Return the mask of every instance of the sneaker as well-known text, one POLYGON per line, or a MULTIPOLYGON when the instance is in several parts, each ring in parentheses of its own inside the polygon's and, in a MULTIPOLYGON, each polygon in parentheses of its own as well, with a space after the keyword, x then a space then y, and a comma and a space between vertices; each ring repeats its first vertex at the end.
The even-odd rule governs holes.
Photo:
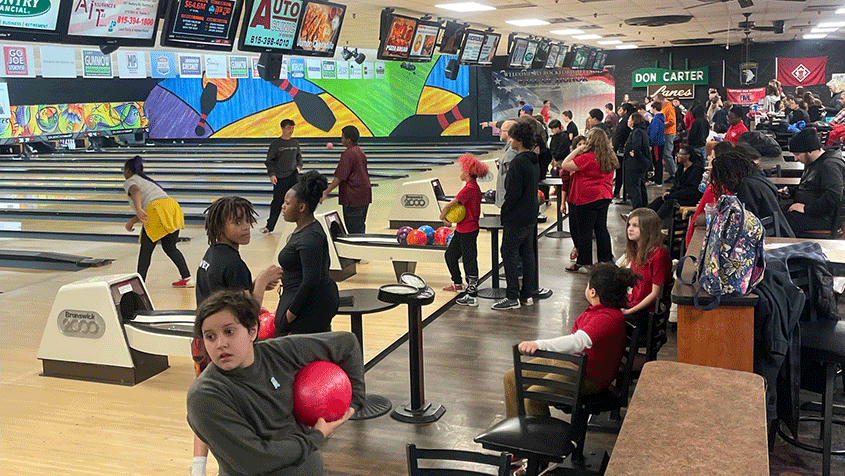
POLYGON ((260 230, 262 234, 269 234, 273 232, 266 226, 260 230))
POLYGON ((458 292, 459 293, 464 291, 463 285, 461 284, 453 284, 443 288, 443 292, 444 291, 458 292))
POLYGON ((458 305, 473 307, 478 307, 478 299, 467 294, 459 298, 455 301, 458 305))
POLYGON ((519 302, 521 306, 531 306, 535 303, 534 302, 532 297, 529 297, 525 298, 520 298, 519 302))
POLYGON ((504 298, 491 306, 491 309, 498 310, 502 310, 517 309, 521 307, 519 300, 513 299, 504 298))
POLYGON ((173 288, 174 287, 181 288, 191 288, 195 287, 195 281, 193 277, 188 277, 172 283, 173 288))

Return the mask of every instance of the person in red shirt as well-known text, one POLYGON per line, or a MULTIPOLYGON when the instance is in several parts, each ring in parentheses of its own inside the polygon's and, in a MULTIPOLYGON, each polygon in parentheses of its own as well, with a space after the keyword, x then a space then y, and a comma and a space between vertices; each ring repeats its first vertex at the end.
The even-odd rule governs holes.
MULTIPOLYGON (((593 270, 585 290, 585 296, 590 305, 575 321, 571 334, 547 340, 523 341, 517 346, 523 355, 533 355, 538 349, 566 353, 583 353, 587 355, 585 378, 581 388, 582 394, 596 394, 608 388, 617 376, 626 345, 626 323, 621 309, 627 305, 626 291, 641 279, 632 270, 618 267, 610 262, 598 266, 593 270)), ((517 416, 517 396, 514 370, 512 369, 504 375, 504 387, 507 418, 517 416)), ((548 402, 525 399, 526 415, 550 415, 548 402)), ((531 362, 560 366, 561 362, 538 358, 531 362)), ((564 379, 559 375, 546 375, 542 378, 564 379)))
POLYGON ((745 125, 743 119, 745 115, 743 109, 739 106, 733 106, 728 113, 728 119, 729 127, 724 139, 734 145, 738 144, 741 133, 748 132, 748 128, 745 125))
POLYGON ((548 124, 551 119, 550 106, 551 104, 549 99, 543 101, 543 107, 540 112, 540 113, 543 117, 544 121, 544 123, 548 124))
POLYGON ((339 203, 343 208, 344 223, 349 234, 365 234, 368 207, 372 200, 371 185, 367 165, 367 157, 358 145, 360 134, 356 126, 348 125, 342 129, 342 142, 346 149, 342 154, 339 162, 334 173, 334 179, 325 191, 321 203, 335 188, 339 187, 339 203))
POLYGON ((607 133, 594 126, 588 133, 586 146, 574 148, 563 162, 562 169, 572 172, 569 201, 575 205, 575 215, 578 221, 576 243, 579 252, 575 264, 564 269, 571 272, 576 272, 592 264, 592 237, 595 232, 597 248, 598 262, 608 262, 613 261, 610 236, 607 227, 607 213, 612 197, 612 182, 613 174, 619 165, 616 155, 609 143, 607 133))
POLYGON ((627 242, 624 262, 631 270, 643 277, 633 288, 628 296, 627 308, 622 310, 628 321, 637 326, 647 326, 649 313, 654 311, 654 305, 660 294, 661 286, 669 282, 671 275, 671 259, 666 249, 663 245, 664 238, 661 231, 662 221, 654 210, 647 208, 639 208, 634 210, 629 214, 627 222, 627 242))
POLYGON ((467 153, 460 157, 459 161, 461 168, 460 179, 466 183, 459 193, 442 209, 440 218, 444 223, 449 224, 446 215, 458 203, 464 206, 466 213, 465 218, 456 224, 456 229, 445 253, 445 260, 451 275, 453 284, 444 288, 444 291, 454 291, 459 292, 463 290, 463 285, 459 264, 459 259, 463 258, 463 265, 467 280, 467 293, 456 300, 456 304, 477 307, 477 283, 478 279, 477 246, 477 240, 479 232, 479 222, 482 194, 477 181, 478 177, 486 176, 489 172, 488 167, 479 161, 473 155, 467 153))

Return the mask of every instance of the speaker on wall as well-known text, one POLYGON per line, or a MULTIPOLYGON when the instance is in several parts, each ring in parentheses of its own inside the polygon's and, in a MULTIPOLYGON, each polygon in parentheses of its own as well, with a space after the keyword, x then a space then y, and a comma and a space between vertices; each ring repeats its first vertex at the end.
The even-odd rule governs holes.
POLYGON ((265 52, 260 55, 257 66, 259 77, 265 80, 278 80, 281 72, 282 58, 282 54, 269 53, 265 52))
POLYGON ((452 80, 456 80, 459 72, 460 64, 456 58, 454 58, 449 60, 445 69, 445 74, 446 78, 452 80))

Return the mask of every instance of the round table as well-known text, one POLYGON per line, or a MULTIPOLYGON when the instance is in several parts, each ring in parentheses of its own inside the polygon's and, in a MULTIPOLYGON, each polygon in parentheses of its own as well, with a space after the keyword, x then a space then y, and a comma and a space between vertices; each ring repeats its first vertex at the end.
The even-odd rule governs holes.
MULTIPOLYGON (((398 304, 385 302, 378 299, 379 289, 348 289, 338 291, 342 302, 351 296, 354 300, 351 305, 340 305, 336 314, 351 315, 351 331, 357 338, 363 354, 363 335, 362 322, 363 314, 367 314, 379 312, 397 307, 398 304)), ((367 393, 365 404, 360 411, 353 415, 352 420, 360 420, 374 418, 385 414, 391 410, 392 404, 389 399, 380 395, 367 393)))
POLYGON ((499 288, 499 252, 498 237, 499 231, 503 228, 500 216, 488 216, 479 219, 479 228, 490 231, 491 235, 491 249, 492 265, 491 288, 478 289, 478 297, 497 300, 502 299, 506 296, 506 288, 499 288))
POLYGON ((548 232, 543 236, 554 238, 568 238, 571 236, 570 232, 564 231, 562 225, 563 220, 566 216, 561 212, 562 188, 562 178, 548 177, 539 182, 539 185, 546 186, 553 186, 556 188, 557 200, 557 215, 556 230, 548 232))

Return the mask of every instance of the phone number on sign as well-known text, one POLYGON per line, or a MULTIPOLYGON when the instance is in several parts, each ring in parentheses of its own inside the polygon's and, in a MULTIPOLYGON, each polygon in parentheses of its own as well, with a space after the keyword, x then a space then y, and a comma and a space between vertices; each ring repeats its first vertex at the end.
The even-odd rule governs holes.
POLYGON ((155 19, 151 18, 144 18, 124 16, 117 16, 117 24, 141 25, 148 26, 153 26, 155 19))
POLYGON ((250 36, 249 44, 256 45, 272 46, 284 48, 290 48, 292 43, 292 38, 278 38, 258 36, 252 35, 254 36, 250 36))

